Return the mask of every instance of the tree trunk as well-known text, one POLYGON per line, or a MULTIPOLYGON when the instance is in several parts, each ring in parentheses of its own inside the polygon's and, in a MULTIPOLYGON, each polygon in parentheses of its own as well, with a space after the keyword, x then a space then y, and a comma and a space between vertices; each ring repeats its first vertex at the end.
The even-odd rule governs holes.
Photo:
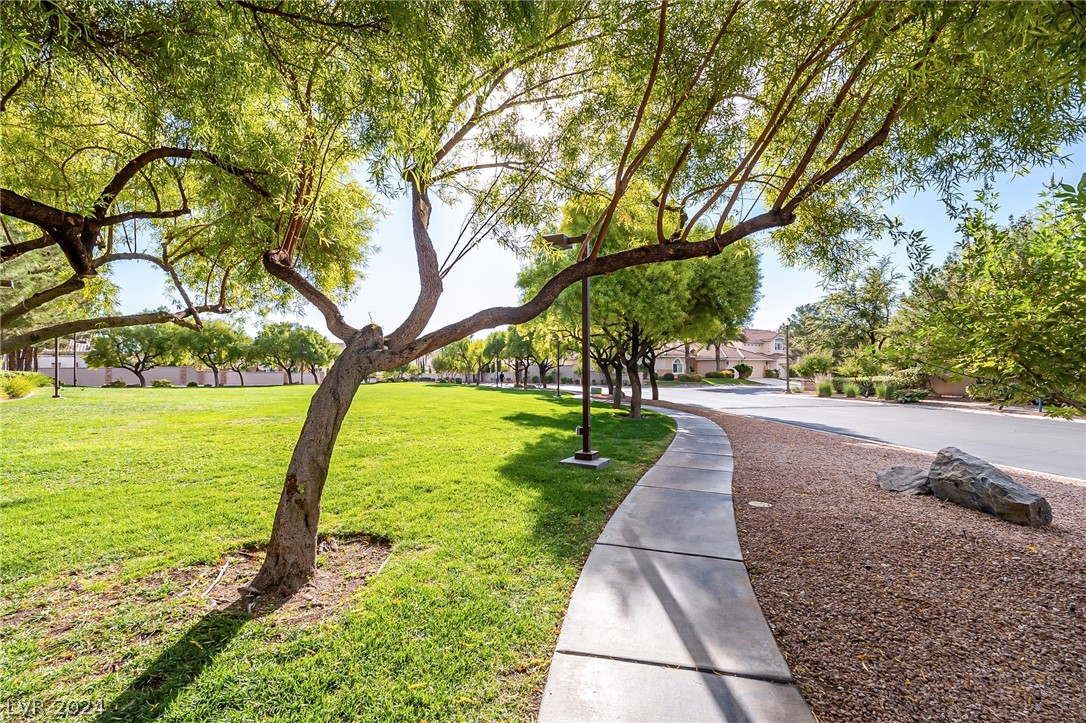
POLYGON ((715 370, 719 372, 721 369, 721 361, 720 346, 719 342, 714 344, 715 352, 715 370))
POLYGON ((321 496, 327 477, 331 455, 343 420, 361 383, 376 370, 364 357, 380 344, 383 334, 379 327, 369 326, 359 332, 329 369, 325 379, 313 395, 300 436, 292 454, 274 521, 265 559, 259 572, 249 587, 262 592, 274 590, 290 593, 305 585, 315 571, 321 496))
POLYGON ((686 373, 689 374, 696 373, 691 364, 690 343, 688 342, 684 342, 684 363, 686 367, 686 373))
POLYGON ((620 408, 622 401, 622 365, 620 362, 616 362, 613 367, 615 372, 615 383, 613 389, 613 408, 620 408))
POLYGON ((649 377, 651 388, 651 396, 652 400, 659 400, 659 390, 656 370, 654 363, 649 369, 649 377))
POLYGON ((631 418, 641 418, 642 392, 642 387, 640 375, 637 368, 638 364, 636 355, 627 363, 627 372, 630 379, 631 389, 631 393, 629 406, 631 418))
POLYGON ((218 367, 210 364, 207 366, 212 370, 214 378, 214 386, 219 388, 220 384, 219 373, 218 367))
POLYGON ((287 375, 287 384, 289 385, 293 385, 293 381, 292 370, 289 368, 285 368, 285 371, 287 375))
POLYGON ((244 382, 244 378, 242 370, 238 369, 234 369, 239 376, 240 384, 240 386, 244 387, 245 386, 244 382))
POLYGON ((605 365, 601 365, 600 370, 604 376, 608 391, 607 390, 608 395, 613 394, 614 388, 613 380, 609 366, 605 365))
POLYGON ((137 376, 141 387, 146 387, 147 385, 146 380, 142 372, 142 371, 136 369, 132 369, 133 373, 137 376))

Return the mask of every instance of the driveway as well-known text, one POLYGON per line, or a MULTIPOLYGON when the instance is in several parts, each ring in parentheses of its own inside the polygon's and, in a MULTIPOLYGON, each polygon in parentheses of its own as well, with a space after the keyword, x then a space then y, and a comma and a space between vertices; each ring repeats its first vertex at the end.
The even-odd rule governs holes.
POLYGON ((692 387, 665 387, 660 390, 661 398, 668 401, 697 406, 879 442, 933 452, 947 446, 953 446, 997 464, 1086 480, 1086 424, 1062 420, 1007 414, 990 414, 905 404, 833 399, 783 394, 783 384, 770 386, 696 388, 692 387))

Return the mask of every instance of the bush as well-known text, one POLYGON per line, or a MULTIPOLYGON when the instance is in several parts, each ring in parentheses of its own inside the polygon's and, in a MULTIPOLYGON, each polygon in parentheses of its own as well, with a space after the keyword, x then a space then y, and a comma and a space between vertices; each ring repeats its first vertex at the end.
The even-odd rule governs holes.
POLYGON ((750 377, 753 371, 753 367, 744 363, 740 363, 735 365, 734 369, 739 378, 746 379, 750 377))
POLYGON ((893 399, 893 396, 896 391, 895 387, 891 384, 887 383, 880 383, 875 385, 875 394, 879 399, 888 400, 893 399))
POLYGON ((562 377, 560 381, 564 384, 574 384, 575 382, 576 381, 572 378, 568 377, 562 377))
POLYGON ((930 375, 917 368, 909 368, 895 371, 891 373, 890 378, 895 385, 902 388, 916 389, 924 387, 930 379, 930 375))
POLYGON ((846 383, 843 387, 843 392, 846 397, 853 398, 860 396, 860 389, 858 385, 850 382, 851 383, 846 383))
POLYGON ((14 399, 25 397, 32 393, 38 387, 32 379, 22 375, 13 375, 0 380, 0 392, 5 398, 14 399))
POLYGON ((708 378, 718 379, 719 378, 728 378, 724 371, 711 371, 706 373, 705 377, 708 378))
POLYGON ((103 384, 103 388, 126 388, 128 385, 124 380, 120 379, 116 379, 104 385, 103 384))
POLYGON ((820 382, 816 385, 817 395, 820 397, 832 397, 834 392, 834 386, 832 380, 827 380, 820 382))
POLYGON ((780 374, 779 370, 775 369, 766 369, 764 374, 765 378, 779 378, 780 374))
POLYGON ((904 389, 893 392, 893 398, 900 403, 914 403, 926 400, 929 394, 929 390, 925 389, 904 389))
POLYGON ((693 373, 688 374, 684 373, 677 376, 678 380, 682 382, 698 382, 702 380, 701 374, 693 373))
POLYGON ((675 375, 671 372, 667 372, 660 376, 661 381, 675 381, 675 375))
POLYGON ((807 378, 811 378, 819 374, 825 374, 830 372, 834 366, 834 360, 832 355, 827 352, 816 351, 808 354, 800 358, 796 363, 792 365, 792 372, 801 377, 807 378))
POLYGON ((173 388, 175 385, 171 380, 167 379, 158 379, 151 382, 151 386, 157 388, 173 388))
POLYGON ((5 379, 15 377, 24 378, 30 381, 36 387, 43 387, 53 385, 53 378, 34 371, 4 371, 0 373, 0 379, 5 379))
POLYGON ((187 389, 188 388, 195 388, 200 387, 198 383, 194 381, 191 381, 186 384, 187 389))

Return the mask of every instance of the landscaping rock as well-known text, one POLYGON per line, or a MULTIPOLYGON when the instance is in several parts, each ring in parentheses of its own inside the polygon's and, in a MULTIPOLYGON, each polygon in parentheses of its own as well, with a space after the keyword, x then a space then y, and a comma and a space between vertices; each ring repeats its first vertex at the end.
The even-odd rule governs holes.
POLYGON ((879 471, 875 473, 880 487, 885 490, 906 494, 932 494, 928 478, 928 472, 920 468, 911 466, 896 466, 891 468, 879 471))
POLYGON ((936 497, 1003 518, 1014 523, 1036 527, 1051 524, 1052 519, 1051 507, 1045 498, 1034 490, 1016 482, 1009 476, 983 460, 948 446, 938 452, 928 474, 929 486, 936 497))

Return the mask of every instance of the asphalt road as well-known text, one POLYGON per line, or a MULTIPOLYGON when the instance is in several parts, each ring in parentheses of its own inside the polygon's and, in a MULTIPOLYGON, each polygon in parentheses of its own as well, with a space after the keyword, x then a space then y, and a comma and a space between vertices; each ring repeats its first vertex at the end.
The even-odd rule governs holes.
POLYGON ((946 446, 954 446, 993 463, 1086 480, 1086 424, 1031 416, 972 412, 925 406, 852 400, 848 401, 782 394, 782 387, 732 387, 700 388, 666 387, 660 390, 662 400, 692 405, 884 443, 934 452, 946 446))

